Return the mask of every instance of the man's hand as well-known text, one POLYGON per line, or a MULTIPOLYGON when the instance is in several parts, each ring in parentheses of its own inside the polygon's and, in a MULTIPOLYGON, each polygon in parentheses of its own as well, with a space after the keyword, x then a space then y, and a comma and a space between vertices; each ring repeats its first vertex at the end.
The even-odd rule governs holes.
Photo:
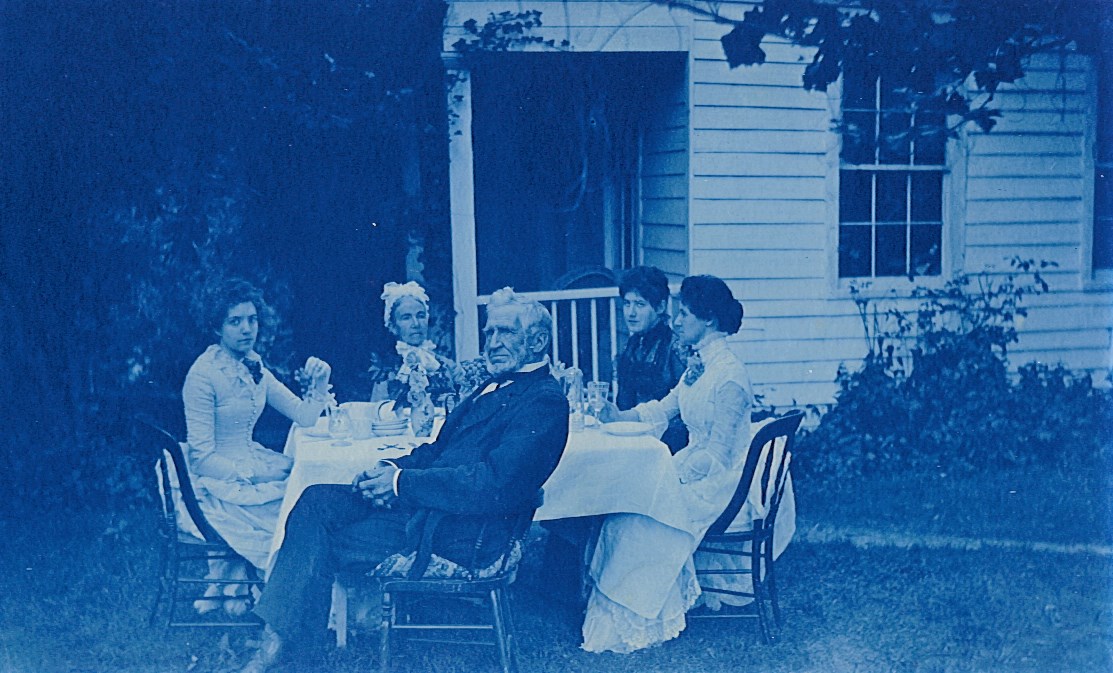
POLYGON ((389 464, 380 464, 356 476, 353 482, 353 488, 360 493, 366 499, 378 506, 389 507, 396 498, 393 489, 394 474, 399 468, 389 464))

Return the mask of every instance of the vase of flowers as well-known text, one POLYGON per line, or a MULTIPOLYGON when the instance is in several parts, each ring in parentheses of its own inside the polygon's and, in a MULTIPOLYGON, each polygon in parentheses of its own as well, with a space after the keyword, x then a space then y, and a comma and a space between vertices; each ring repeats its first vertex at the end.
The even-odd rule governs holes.
POLYGON ((411 410, 411 426, 415 436, 420 437, 431 437, 435 413, 434 405, 428 390, 429 382, 423 368, 418 364, 411 367, 408 376, 408 388, 407 397, 411 410))

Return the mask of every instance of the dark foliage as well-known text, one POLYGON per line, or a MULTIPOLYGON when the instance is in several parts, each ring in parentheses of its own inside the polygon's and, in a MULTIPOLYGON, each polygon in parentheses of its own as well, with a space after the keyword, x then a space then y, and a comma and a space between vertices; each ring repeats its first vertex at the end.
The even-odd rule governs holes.
POLYGON ((1036 263, 1013 259, 1014 272, 997 281, 987 273, 959 277, 940 288, 920 288, 914 293, 919 305, 910 315, 895 307, 882 311, 859 292, 856 296, 870 348, 861 370, 840 369, 837 380, 840 389, 833 407, 823 415, 817 428, 802 438, 795 467, 806 472, 841 475, 936 467, 946 472, 1009 466, 1081 467, 1090 470, 1106 469, 1113 458, 1113 394, 1094 388, 1089 374, 1074 374, 1061 365, 1033 362, 1010 374, 1006 349, 1017 340, 1017 321, 1025 317, 1024 296, 1047 290, 1036 263))
MULTIPOLYGON (((15 389, 10 416, 19 419, 0 445, 0 486, 13 502, 91 504, 105 498, 136 494, 135 479, 150 467, 129 441, 126 420, 136 409, 151 408, 180 416, 180 388, 187 366, 213 338, 212 330, 193 319, 206 287, 231 274, 255 280, 281 317, 260 349, 281 378, 311 353, 334 363, 337 388, 354 387, 371 349, 393 342, 379 319, 375 300, 384 281, 403 278, 411 240, 445 236, 448 228, 444 172, 447 147, 441 37, 445 4, 439 0, 311 3, 274 0, 256 6, 239 3, 77 3, 61 13, 50 3, 7 3, 0 10, 0 121, 5 169, 0 177, 0 301, 8 324, 0 336, 0 375, 15 389)), ((429 286, 450 287, 447 263, 426 267, 429 286)))
POLYGON ((660 3, 704 16, 731 27, 720 41, 730 67, 763 64, 767 56, 761 42, 768 37, 783 38, 802 46, 815 48, 814 56, 804 69, 802 83, 806 89, 824 91, 839 78, 848 62, 901 86, 905 104, 922 116, 940 120, 933 126, 952 135, 968 123, 988 132, 1002 113, 989 106, 1001 85, 1014 83, 1025 75, 1027 57, 1074 48, 1089 54, 1099 53, 1113 30, 1113 5, 1106 0, 855 0, 846 3, 829 0, 766 0, 745 12, 740 20, 727 17, 712 3, 656 0, 660 3))

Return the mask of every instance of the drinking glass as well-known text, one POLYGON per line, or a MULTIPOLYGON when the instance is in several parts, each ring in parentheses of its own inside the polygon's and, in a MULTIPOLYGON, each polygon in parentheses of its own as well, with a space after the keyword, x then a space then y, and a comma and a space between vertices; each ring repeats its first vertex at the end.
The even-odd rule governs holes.
POLYGON ((587 384, 587 396, 588 404, 592 411, 592 415, 598 420, 602 411, 606 406, 608 400, 609 388, 609 383, 594 381, 587 384))
POLYGON ((328 412, 328 432, 330 437, 334 440, 333 445, 338 446, 346 446, 351 443, 345 440, 352 438, 352 429, 351 420, 347 410, 339 407, 329 407, 328 412))

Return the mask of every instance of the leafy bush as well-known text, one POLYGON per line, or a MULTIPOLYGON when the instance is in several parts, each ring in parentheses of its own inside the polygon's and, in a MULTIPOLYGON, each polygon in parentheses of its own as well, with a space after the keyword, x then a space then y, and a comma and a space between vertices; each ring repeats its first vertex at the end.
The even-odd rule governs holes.
POLYGON ((892 307, 882 310, 859 290, 853 291, 870 347, 862 367, 854 372, 840 366, 836 401, 815 430, 801 438, 799 469, 837 476, 903 469, 970 470, 1004 465, 1101 468, 1109 461, 1113 427, 1113 398, 1109 391, 1095 389, 1088 374, 1074 374, 1060 365, 1030 363, 1009 374, 1007 348, 1017 341, 1017 323, 1026 316, 1023 297, 1048 290, 1039 270, 1050 264, 1012 259, 1013 272, 998 281, 987 273, 959 276, 941 288, 917 288, 912 295, 920 304, 911 314, 892 307))

